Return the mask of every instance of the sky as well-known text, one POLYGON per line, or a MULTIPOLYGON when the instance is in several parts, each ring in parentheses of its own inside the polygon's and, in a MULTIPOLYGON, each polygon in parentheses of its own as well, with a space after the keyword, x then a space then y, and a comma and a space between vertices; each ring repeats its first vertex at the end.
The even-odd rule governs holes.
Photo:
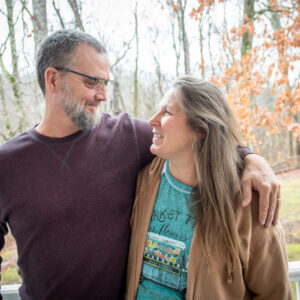
MULTIPOLYGON (((86 31, 96 37, 105 36, 105 41, 110 57, 112 64, 124 49, 123 43, 131 40, 134 35, 134 18, 133 13, 135 6, 135 0, 100 0, 102 1, 92 0, 90 1, 82 0, 82 19, 84 23, 86 31)), ((175 58, 172 46, 172 37, 170 33, 170 24, 167 8, 162 9, 162 1, 154 0, 142 1, 138 1, 139 30, 140 40, 139 45, 140 61, 139 59, 140 70, 146 72, 154 72, 154 66, 153 55, 161 57, 160 62, 162 70, 167 73, 175 73, 175 58), (158 29, 160 34, 156 37, 155 33, 158 29)), ((23 37, 22 26, 22 19, 20 15, 21 6, 20 1, 14 0, 15 6, 15 18, 18 14, 20 16, 16 25, 16 30, 18 45, 17 45, 21 58, 19 64, 20 69, 22 73, 32 72, 34 58, 33 37, 23 37)), ((190 44, 191 62, 197 72, 197 66, 199 54, 199 34, 197 22, 187 17, 186 20, 190 44)), ((49 33, 60 28, 59 22, 52 5, 52 1, 47 1, 48 23, 48 27, 49 33)), ((71 11, 67 0, 56 0, 56 4, 61 11, 64 19, 69 28, 74 16, 71 11)), ((1 12, 0 19, 0 44, 6 39, 8 30, 5 16, 1 12)), ((131 49, 128 53, 124 63, 133 64, 136 52, 134 40, 131 44, 131 49)), ((223 9, 221 6, 216 11, 218 26, 223 26, 223 9)), ((234 11, 238 9, 234 1, 227 6, 227 12, 234 16, 234 11)), ((9 51, 6 51, 4 58, 5 64, 8 69, 11 69, 11 65, 9 51)), ((188 5, 187 12, 190 12, 192 7, 197 7, 197 0, 189 0, 188 5)), ((28 28, 28 34, 31 34, 32 26, 29 17, 26 13, 25 18, 28 28)), ((0 9, 5 12, 6 9, 4 1, 0 1, 0 9)), ((229 19, 237 24, 239 20, 233 17, 229 19)), ((32 10, 29 4, 28 9, 32 10)), ((204 53, 207 57, 209 53, 204 53)))

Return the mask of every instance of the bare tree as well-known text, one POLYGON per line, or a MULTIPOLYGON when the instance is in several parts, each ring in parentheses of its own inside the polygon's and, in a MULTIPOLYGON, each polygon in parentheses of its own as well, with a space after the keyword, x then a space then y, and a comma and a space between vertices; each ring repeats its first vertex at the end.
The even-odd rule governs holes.
POLYGON ((171 15, 170 19, 171 23, 173 42, 173 48, 175 53, 176 61, 176 73, 177 77, 179 74, 180 52, 181 46, 183 50, 185 74, 191 74, 190 62, 189 45, 188 38, 185 26, 185 12, 186 8, 187 0, 177 0, 176 5, 173 0, 166 0, 166 3, 170 10, 171 15), (177 47, 177 42, 175 36, 175 22, 177 23, 178 35, 178 43, 179 47, 177 47), (176 16, 176 19, 173 17, 176 16))
POLYGON ((55 0, 52 0, 52 4, 55 11, 59 19, 61 27, 64 28, 65 28, 64 22, 59 9, 56 5, 55 0))
MULTIPOLYGON (((254 8, 254 4, 255 0, 244 0, 244 23, 246 24, 254 20, 255 13, 254 8)), ((252 36, 248 31, 243 34, 241 51, 241 55, 243 55, 249 51, 250 51, 252 47, 253 36, 252 38, 252 36)))
POLYGON ((123 42, 121 47, 117 48, 110 45, 110 39, 108 39, 109 34, 106 33, 106 30, 98 30, 98 37, 103 46, 105 47, 110 55, 116 57, 114 61, 110 63, 110 71, 113 76, 114 83, 113 86, 111 106, 112 113, 115 115, 119 114, 122 111, 127 111, 125 103, 122 94, 122 88, 120 80, 121 76, 121 72, 120 65, 127 55, 129 50, 130 50, 135 37, 134 34, 131 39, 123 42))
MULTIPOLYGON (((180 33, 177 39, 176 35, 175 24, 175 22, 178 20, 176 19, 172 8, 171 11, 169 18, 170 18, 171 29, 172 35, 172 46, 174 51, 176 62, 176 77, 180 76, 179 75, 179 70, 181 54, 181 44, 180 33)), ((170 5, 168 1, 167 0, 167 4, 170 5)))
POLYGON ((190 63, 189 44, 188 38, 185 25, 185 12, 186 8, 187 0, 178 0, 178 15, 177 13, 178 19, 178 23, 182 38, 183 49, 184 53, 184 60, 185 72, 186 74, 190 74, 191 72, 190 63))
POLYGON ((153 44, 152 51, 152 56, 154 61, 155 67, 155 71, 157 78, 157 84, 160 97, 163 97, 164 94, 163 83, 165 80, 164 74, 163 73, 161 69, 160 54, 159 39, 160 31, 158 27, 153 27, 155 28, 150 28, 152 33, 153 33, 152 44, 153 44))
POLYGON ((70 6, 74 14, 76 26, 78 28, 82 31, 85 31, 81 18, 80 13, 80 9, 77 0, 68 0, 70 6))
POLYGON ((32 0, 33 14, 32 19, 34 34, 35 50, 36 55, 41 41, 48 35, 47 20, 46 0, 32 0))
POLYGON ((15 104, 16 109, 17 113, 20 117, 20 120, 18 124, 18 130, 21 131, 25 125, 24 113, 21 101, 20 99, 21 95, 21 90, 19 84, 20 79, 19 78, 18 61, 18 57, 16 44, 15 27, 13 15, 13 7, 12 0, 5 0, 6 4, 7 12, 7 21, 9 32, 8 36, 10 43, 10 50, 12 65, 12 71, 11 75, 5 67, 2 56, 5 50, 6 46, 4 46, 4 49, 1 55, 0 67, 2 71, 6 78, 10 83, 12 87, 15 104))
POLYGON ((5 99, 6 99, 4 91, 4 81, 2 76, 0 74, 0 96, 2 109, 1 110, 3 117, 1 121, 4 123, 3 126, 5 129, 0 131, 0 141, 1 139, 5 141, 6 141, 10 139, 15 136, 16 132, 17 131, 13 131, 11 123, 9 117, 8 109, 6 103, 5 99))
POLYGON ((111 102, 112 106, 112 111, 114 115, 118 115, 121 111, 120 107, 119 106, 120 101, 121 103, 121 98, 120 85, 118 80, 117 77, 114 81, 113 86, 113 97, 111 102))
POLYGON ((138 5, 136 0, 134 15, 135 23, 135 32, 136 52, 135 64, 134 79, 134 100, 133 111, 133 115, 136 116, 138 115, 138 76, 139 64, 138 66, 139 58, 139 40, 138 21, 138 5))
POLYGON ((124 47, 124 49, 122 53, 118 53, 117 57, 114 63, 111 64, 111 68, 110 69, 114 77, 113 92, 112 106, 112 110, 115 115, 119 114, 121 112, 120 105, 121 103, 122 110, 126 112, 126 108, 124 100, 122 96, 119 78, 120 77, 120 73, 118 69, 118 67, 121 62, 126 56, 127 52, 130 50, 132 41, 133 41, 134 37, 128 42, 123 43, 124 47))
POLYGON ((204 63, 203 46, 203 36, 202 27, 203 29, 202 22, 202 18, 199 18, 198 24, 199 38, 200 57, 201 68, 201 72, 202 78, 203 80, 205 77, 205 72, 204 63))
POLYGON ((163 79, 163 75, 161 71, 160 63, 159 58, 157 55, 153 55, 153 57, 155 64, 155 69, 157 77, 158 90, 159 90, 161 98, 162 96, 163 98, 164 93, 162 85, 163 79))

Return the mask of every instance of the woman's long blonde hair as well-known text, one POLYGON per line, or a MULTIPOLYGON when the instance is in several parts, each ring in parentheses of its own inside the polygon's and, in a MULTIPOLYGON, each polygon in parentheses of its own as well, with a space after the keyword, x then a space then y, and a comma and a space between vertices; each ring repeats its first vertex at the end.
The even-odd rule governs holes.
POLYGON ((185 76, 177 78, 172 87, 178 98, 181 106, 185 111, 187 116, 188 124, 195 133, 202 133, 198 136, 204 136, 204 139, 198 139, 193 146, 196 155, 196 168, 199 185, 195 189, 193 203, 197 208, 197 225, 200 231, 200 239, 203 244, 206 256, 209 260, 213 259, 211 252, 211 247, 224 251, 233 261, 246 255, 239 237, 236 221, 236 211, 241 199, 241 176, 243 165, 240 157, 238 153, 239 135, 238 127, 234 116, 222 93, 214 84, 200 80, 190 76, 185 76))

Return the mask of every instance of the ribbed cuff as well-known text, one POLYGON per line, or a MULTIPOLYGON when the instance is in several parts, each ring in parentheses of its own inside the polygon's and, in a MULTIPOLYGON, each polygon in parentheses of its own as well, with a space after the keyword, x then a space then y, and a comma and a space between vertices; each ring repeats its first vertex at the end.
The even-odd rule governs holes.
POLYGON ((258 154, 252 151, 251 150, 249 147, 245 146, 238 145, 238 152, 242 160, 244 159, 246 155, 253 154, 258 154))

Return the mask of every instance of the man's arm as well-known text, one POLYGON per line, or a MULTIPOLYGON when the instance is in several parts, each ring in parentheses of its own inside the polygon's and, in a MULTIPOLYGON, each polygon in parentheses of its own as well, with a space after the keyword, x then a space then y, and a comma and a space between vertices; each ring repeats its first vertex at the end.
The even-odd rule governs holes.
MULTIPOLYGON (((0 252, 3 248, 5 243, 4 235, 8 233, 8 229, 6 225, 5 224, 0 222, 0 252)), ((1 268, 2 258, 0 255, 0 273, 1 273, 1 268)), ((2 299, 1 292, 0 294, 0 299, 2 299)), ((0 274, 0 278, 1 278, 1 274, 0 274)))
POLYGON ((242 182, 243 196, 242 205, 247 206, 251 202, 252 194, 252 190, 256 190, 259 194, 259 220, 262 225, 270 226, 272 223, 276 225, 278 220, 279 211, 281 203, 280 194, 280 186, 279 181, 270 166, 264 158, 258 155, 251 153, 247 154, 249 155, 244 156, 243 160, 245 167, 242 178, 242 182))
POLYGON ((149 124, 148 122, 138 119, 134 118, 133 121, 136 136, 137 140, 137 144, 138 150, 140 154, 140 169, 143 169, 142 168, 153 160, 154 156, 150 151, 150 147, 152 143, 153 134, 152 132, 152 128, 149 124))

